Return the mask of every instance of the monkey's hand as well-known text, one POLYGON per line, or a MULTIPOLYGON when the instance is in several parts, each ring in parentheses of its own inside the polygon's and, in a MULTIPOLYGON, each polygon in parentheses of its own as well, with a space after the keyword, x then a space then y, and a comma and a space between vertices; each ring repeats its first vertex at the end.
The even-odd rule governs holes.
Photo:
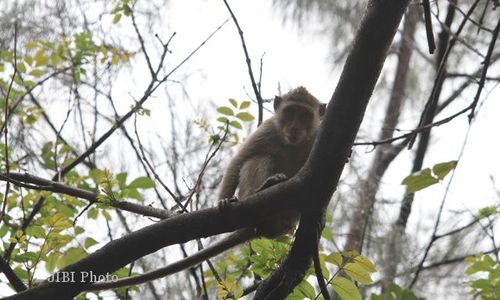
POLYGON ((287 180, 288 179, 286 175, 282 173, 277 173, 267 178, 266 180, 257 191, 261 191, 270 187, 277 184, 287 180))
POLYGON ((226 198, 222 199, 218 202, 218 206, 219 210, 223 211, 227 211, 233 203, 235 203, 239 201, 240 200, 236 197, 238 196, 234 196, 230 198, 226 198))

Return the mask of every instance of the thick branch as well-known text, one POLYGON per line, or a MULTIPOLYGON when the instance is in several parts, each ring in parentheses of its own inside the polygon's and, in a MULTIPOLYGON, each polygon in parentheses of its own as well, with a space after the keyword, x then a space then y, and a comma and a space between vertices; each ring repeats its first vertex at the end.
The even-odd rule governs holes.
POLYGON ((312 248, 307 246, 315 242, 318 219, 322 217, 336 187, 344 166, 345 160, 349 154, 363 117, 370 97, 380 73, 389 48, 409 1, 374 0, 369 3, 341 76, 339 83, 333 95, 327 110, 326 115, 311 154, 305 165, 296 176, 304 188, 299 190, 304 202, 302 209, 302 217, 291 252, 285 261, 257 290, 256 299, 284 299, 302 279, 310 264, 313 253, 312 248))
POLYGON ((165 220, 141 229, 121 238, 114 240, 84 259, 67 267, 59 272, 74 272, 76 281, 71 283, 53 282, 44 282, 39 286, 5 299, 67 299, 73 297, 83 290, 89 287, 92 282, 82 278, 82 272, 92 271, 95 276, 105 275, 137 259, 167 246, 235 230, 240 228, 254 226, 274 212, 290 206, 290 202, 297 203, 300 199, 296 187, 295 180, 291 180, 260 192, 234 204, 231 208, 230 213, 223 213, 217 208, 212 208, 175 216, 165 220))
MULTIPOLYGON (((49 191, 68 195, 87 200, 91 203, 94 203, 98 201, 98 194, 90 191, 65 185, 58 182, 31 175, 26 173, 21 173, 11 172, 8 178, 5 174, 0 174, 0 181, 4 181, 11 182, 16 185, 30 189, 49 191)), ((155 208, 141 205, 126 201, 112 201, 110 205, 117 208, 139 214, 144 216, 155 217, 161 219, 170 218, 172 214, 165 210, 155 208)))

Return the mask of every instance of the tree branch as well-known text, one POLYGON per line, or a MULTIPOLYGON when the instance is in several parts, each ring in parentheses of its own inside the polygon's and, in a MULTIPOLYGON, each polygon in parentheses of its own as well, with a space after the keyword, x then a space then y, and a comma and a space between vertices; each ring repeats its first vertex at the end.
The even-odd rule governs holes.
MULTIPOLYGON (((225 5, 227 8, 238 30, 240 37, 242 45, 243 50, 246 58, 246 62, 251 83, 258 105, 258 125, 262 124, 263 114, 263 100, 261 96, 260 91, 255 80, 254 75, 252 69, 250 56, 249 56, 245 41, 243 36, 243 32, 238 22, 227 1, 228 0, 223 0, 225 5)), ((260 86, 260 81, 259 84, 260 86)))

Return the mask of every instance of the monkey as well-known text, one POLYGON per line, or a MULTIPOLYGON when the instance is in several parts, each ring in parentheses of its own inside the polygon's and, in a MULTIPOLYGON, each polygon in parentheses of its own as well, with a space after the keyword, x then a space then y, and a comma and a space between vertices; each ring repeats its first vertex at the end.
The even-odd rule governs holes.
MULTIPOLYGON (((274 100, 274 115, 260 125, 254 133, 250 135, 230 162, 223 176, 218 195, 220 210, 228 209, 231 203, 292 177, 299 171, 304 164, 310 152, 326 108, 326 104, 322 104, 303 87, 298 87, 282 96, 276 96, 274 100)), ((166 276, 200 263, 237 245, 260 236, 271 238, 276 238, 293 230, 299 221, 300 213, 294 210, 290 210, 277 213, 254 228, 245 228, 238 230, 219 241, 186 258, 167 266, 145 274, 118 280, 113 282, 97 283, 89 287, 89 290, 106 289, 135 284, 166 276)))
MULTIPOLYGON (((297 87, 281 97, 277 96, 274 101, 275 115, 264 122, 245 142, 226 168, 220 187, 219 196, 221 208, 227 207, 227 202, 236 201, 232 198, 238 188, 237 199, 245 197, 295 175, 305 162, 311 149, 326 106, 322 104, 303 87, 297 87)), ((297 211, 287 211, 272 216, 271 220, 267 220, 256 228, 257 234, 270 238, 275 238, 288 232, 298 223, 299 215, 297 211)))

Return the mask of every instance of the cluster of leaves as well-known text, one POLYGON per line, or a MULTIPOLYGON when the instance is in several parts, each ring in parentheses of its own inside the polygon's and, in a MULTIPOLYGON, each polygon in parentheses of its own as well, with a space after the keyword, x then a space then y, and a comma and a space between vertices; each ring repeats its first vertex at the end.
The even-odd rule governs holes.
MULTIPOLYGON (((284 236, 277 240, 273 240, 262 238, 251 241, 249 245, 241 248, 239 252, 233 251, 226 253, 223 258, 214 265, 219 275, 223 274, 223 279, 219 283, 210 270, 206 272, 207 286, 216 287, 218 297, 238 299, 242 295, 243 291, 239 283, 244 278, 251 279, 255 276, 264 279, 268 277, 276 270, 286 257, 291 247, 291 241, 289 236, 284 236)), ((319 257, 323 275, 327 282, 340 297, 345 300, 356 300, 361 298, 356 282, 366 285, 373 283, 371 276, 377 270, 372 262, 355 251, 341 253, 337 252, 331 253, 320 252, 319 257), (340 271, 346 275, 339 276, 340 271)), ((323 299, 319 292, 313 286, 308 279, 315 278, 315 271, 311 265, 304 279, 287 298, 295 300, 304 299, 323 299)), ((331 233, 326 225, 322 235, 326 240, 331 240, 331 233)), ((326 221, 331 222, 330 215, 326 221)))
POLYGON ((374 294, 371 295, 371 300, 425 300, 425 298, 421 297, 417 297, 411 290, 407 289, 405 289, 394 283, 390 283, 385 289, 383 294, 380 295, 374 294))
MULTIPOLYGON (((89 202, 65 194, 21 188, 11 185, 7 198, 0 192, 0 205, 6 199, 5 215, 0 223, 0 253, 10 252, 9 261, 16 274, 30 286, 36 283, 41 274, 39 270, 44 267, 48 272, 54 272, 87 256, 98 243, 94 238, 85 235, 85 228, 78 225, 77 219, 83 211, 89 219, 96 219, 100 216, 107 220, 111 220, 110 212, 105 209, 111 200, 134 199, 143 200, 143 189, 154 188, 154 183, 150 178, 140 177, 127 183, 127 173, 121 173, 116 176, 105 170, 92 170, 87 174, 70 170, 61 180, 62 184, 92 191, 100 195, 98 203, 87 210, 89 202), (44 205, 25 230, 18 229, 39 201, 44 201, 44 205)), ((61 85, 80 84, 86 75, 88 66, 101 65, 106 68, 112 65, 128 62, 132 54, 120 47, 97 43, 89 32, 85 31, 51 40, 40 39, 17 44, 16 49, 0 49, 0 88, 3 92, 0 97, 0 112, 2 127, 6 124, 13 129, 17 127, 16 121, 22 124, 22 128, 33 126, 43 114, 42 108, 35 102, 24 100, 34 89, 45 84, 49 79, 62 78, 61 85), (7 120, 3 119, 7 101, 9 114, 7 120)), ((75 158, 75 151, 68 145, 59 140, 52 142, 46 142, 37 151, 41 168, 40 174, 56 171, 72 162, 75 158)), ((17 158, 23 155, 22 150, 12 149, 9 145, 9 168, 11 172, 18 171, 17 158)), ((4 161, 5 145, 0 141, 1 170, 5 170, 4 161)), ((120 277, 128 276, 130 271, 121 268, 114 273, 120 277)), ((127 14, 128 1, 121 1, 123 14, 127 14)))
POLYGON ((113 17, 113 24, 117 24, 121 19, 122 15, 129 16, 130 16, 132 12, 130 0, 117 0, 118 4, 116 6, 112 11, 113 17))
POLYGON ((115 176, 107 170, 94 169, 90 171, 89 175, 98 186, 100 190, 103 194, 99 194, 99 205, 108 205, 112 201, 119 201, 128 198, 140 201, 144 200, 143 194, 138 191, 138 189, 150 189, 155 187, 155 182, 148 177, 143 176, 136 178, 127 184, 126 182, 128 174, 124 172, 120 173, 115 176))
POLYGON ((86 73, 86 65, 96 59, 103 64, 111 64, 116 65, 122 62, 128 62, 132 54, 121 48, 104 45, 98 45, 93 39, 89 32, 75 33, 71 38, 64 37, 57 41, 38 40, 27 42, 21 49, 5 50, 0 50, 0 89, 4 91, 0 99, 0 109, 5 110, 6 95, 12 79, 14 83, 10 89, 9 98, 10 108, 24 125, 31 126, 38 120, 42 113, 39 107, 21 100, 35 87, 44 83, 47 79, 55 76, 63 71, 70 71, 73 81, 78 83, 86 73))
POLYGON ((454 170, 457 164, 457 161, 451 161, 447 162, 441 163, 435 165, 431 168, 428 168, 421 170, 406 177, 402 182, 403 185, 406 185, 406 190, 408 194, 414 193, 437 183, 443 180, 446 175, 453 170, 454 170))
MULTIPOLYGON (((22 192, 18 187, 13 187, 8 199, 6 221, 0 225, 0 237, 6 242, 18 244, 11 256, 11 260, 14 264, 14 270, 19 277, 27 282, 30 286, 37 281, 36 272, 40 265, 44 266, 47 271, 51 273, 77 261, 87 256, 91 247, 99 243, 91 237, 84 237, 85 228, 74 224, 75 219, 88 204, 88 202, 66 195, 57 194, 45 191, 30 191, 22 192), (42 196, 45 200, 45 204, 36 219, 30 224, 25 232, 10 226, 21 207, 26 211, 30 211, 35 204, 42 196)), ((98 205, 90 208, 87 212, 87 218, 96 219, 101 215, 107 220, 111 220, 111 216, 107 210, 99 208, 107 208, 110 200, 133 199, 142 200, 144 196, 137 190, 154 188, 154 182, 146 177, 139 177, 127 183, 127 173, 120 173, 115 176, 108 171, 95 169, 90 171, 88 175, 82 176, 73 171, 67 174, 65 184, 96 192, 102 190, 98 205)), ((114 273, 121 278, 129 275, 127 269, 120 269, 114 273)), ((5 242, 3 249, 7 248, 9 244, 5 242)))
POLYGON ((498 212, 497 207, 493 206, 486 206, 488 207, 484 207, 479 210, 479 218, 484 219, 482 218, 487 218, 497 213, 498 212))
POLYGON ((210 145, 217 144, 224 135, 226 135, 225 141, 229 142, 231 146, 237 145, 240 139, 240 138, 236 130, 242 130, 243 128, 242 122, 250 122, 255 119, 253 115, 248 112, 251 102, 249 101, 243 101, 239 104, 237 100, 229 98, 230 106, 221 106, 217 107, 217 112, 221 115, 217 118, 217 122, 222 123, 216 127, 217 129, 217 133, 213 130, 208 122, 204 120, 196 121, 196 124, 201 128, 210 134, 209 141, 210 145))
POLYGON ((239 140, 238 134, 231 129, 242 130, 242 125, 240 121, 245 122, 250 122, 254 120, 254 116, 248 112, 250 105, 250 101, 244 101, 239 104, 235 99, 228 99, 232 107, 224 106, 217 107, 217 111, 222 115, 216 120, 222 124, 217 127, 220 131, 226 130, 226 126, 229 126, 227 135, 234 140, 229 140, 231 145, 236 145, 239 140))
POLYGON ((465 270, 465 274, 469 276, 479 273, 487 275, 466 283, 469 288, 472 295, 479 295, 484 300, 496 300, 500 299, 500 262, 492 258, 491 256, 480 253, 475 256, 466 258, 465 262, 471 265, 465 270))

